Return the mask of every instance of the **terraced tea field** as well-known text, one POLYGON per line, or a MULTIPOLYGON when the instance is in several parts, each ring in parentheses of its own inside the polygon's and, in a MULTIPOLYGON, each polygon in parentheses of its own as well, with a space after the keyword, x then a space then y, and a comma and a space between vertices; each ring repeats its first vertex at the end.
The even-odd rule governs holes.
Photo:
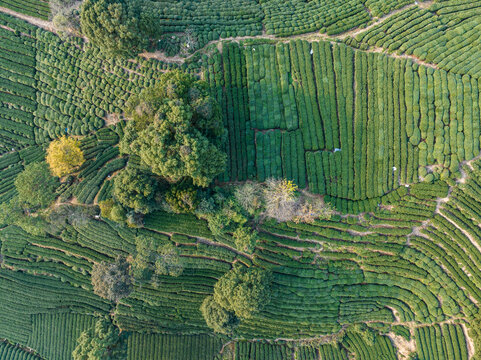
MULTIPOLYGON (((48 1, 0 1, 0 340, 0 359, 81 359, 72 355, 83 336, 91 336, 99 319, 107 319, 120 335, 124 360, 251 360, 479 359, 481 351, 481 138, 479 32, 481 2, 458 0, 419 2, 404 0, 318 0, 140 1, 154 15, 156 30, 163 34, 140 57, 111 57, 80 36, 70 36, 38 26, 47 23, 54 27, 48 1), (195 186, 183 177, 175 191, 189 184, 199 198, 176 200, 189 210, 175 208, 165 194, 153 198, 157 205, 143 213, 122 209, 123 221, 113 221, 98 206, 118 199, 118 175, 127 169, 143 174, 150 171, 146 159, 123 148, 131 120, 126 110, 139 93, 163 83, 172 70, 180 70, 206 82, 201 86, 220 106, 202 103, 195 110, 194 121, 218 111, 226 131, 215 136, 226 155, 226 167, 208 187, 195 186), (233 333, 213 332, 200 308, 207 297, 215 295, 224 276, 236 268, 259 269, 270 274, 269 300, 249 317, 239 318, 233 333), (17 178, 33 164, 44 161, 50 144, 65 135, 77 139, 85 162, 58 181, 51 205, 43 209, 16 203, 20 196, 17 178), (271 179, 283 179, 302 196, 331 205, 325 217, 308 207, 306 220, 295 217, 280 222, 261 209, 271 179), (99 295, 93 278, 99 264, 112 263, 125 258, 132 278, 129 294, 115 301, 99 295), (173 249, 183 267, 180 275, 159 271, 158 259, 170 258, 162 249, 173 249), (248 212, 235 195, 245 183, 262 190, 248 205, 259 206, 248 212), (196 46, 190 53, 170 55, 182 44, 168 41, 186 32, 195 38, 196 46), (133 278, 139 258, 148 263, 156 281, 133 278), (234 223, 255 237, 252 248, 241 247, 234 223), (139 245, 144 238, 155 245, 155 260, 139 245)), ((185 101, 197 101, 199 95, 191 88, 184 100, 172 100, 179 88, 171 84, 162 89, 181 114, 185 101)), ((155 114, 150 103, 136 106, 138 117, 151 114, 160 125, 170 116, 164 107, 155 114)), ((163 191, 175 182, 170 178, 149 172, 163 191)), ((181 149, 183 156, 199 148, 186 142, 181 149)), ((133 189, 134 195, 140 197, 143 189, 133 189)))

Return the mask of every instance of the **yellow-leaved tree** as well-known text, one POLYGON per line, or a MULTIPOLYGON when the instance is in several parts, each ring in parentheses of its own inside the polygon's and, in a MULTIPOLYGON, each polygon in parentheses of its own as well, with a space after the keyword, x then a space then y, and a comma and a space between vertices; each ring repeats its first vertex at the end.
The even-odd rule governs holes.
POLYGON ((52 174, 59 177, 66 175, 73 172, 77 168, 84 163, 85 159, 82 151, 80 148, 80 142, 73 138, 64 136, 51 142, 47 150, 47 155, 46 160, 50 167, 52 174))

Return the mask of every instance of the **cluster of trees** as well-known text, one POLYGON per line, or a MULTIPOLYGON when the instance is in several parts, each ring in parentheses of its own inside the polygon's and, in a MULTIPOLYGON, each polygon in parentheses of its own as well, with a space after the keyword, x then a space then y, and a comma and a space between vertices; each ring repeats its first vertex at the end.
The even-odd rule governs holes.
POLYGON ((176 183, 186 178, 191 180, 195 186, 207 187, 216 176, 225 170, 226 156, 219 148, 225 137, 225 132, 219 106, 209 94, 206 84, 196 80, 193 76, 177 71, 172 71, 164 74, 155 86, 144 90, 137 96, 131 97, 127 103, 126 114, 130 119, 126 127, 124 136, 120 144, 121 152, 131 155, 137 155, 145 165, 149 167, 152 173, 165 179, 171 183, 176 183))
POLYGON ((15 186, 17 190, 19 202, 27 206, 32 209, 45 208, 49 206, 56 198, 55 191, 60 184, 58 178, 74 171, 85 161, 78 141, 72 138, 63 137, 50 143, 47 152, 46 162, 35 162, 27 165, 23 171, 18 175, 15 181, 15 186))
POLYGON ((155 86, 144 90, 139 94, 130 98, 125 111, 128 120, 120 145, 120 152, 140 160, 140 166, 132 162, 115 176, 113 187, 113 199, 101 203, 102 216, 116 221, 136 225, 142 216, 163 205, 176 212, 193 212, 198 202, 197 195, 198 190, 209 186, 215 177, 225 170, 226 154, 220 149, 225 137, 221 113, 218 105, 208 92, 206 85, 192 76, 178 71, 172 71, 164 74, 155 86))
POLYGON ((311 223, 317 219, 328 219, 333 213, 330 203, 325 203, 320 197, 311 196, 304 192, 300 192, 297 186, 293 181, 285 179, 277 179, 269 178, 264 184, 254 183, 246 183, 236 188, 235 193, 236 201, 250 214, 257 214, 261 213, 266 216, 281 222, 290 221, 311 223))
POLYGON ((91 280, 94 292, 101 297, 115 303, 128 296, 132 292, 134 283, 151 283, 156 287, 160 285, 160 276, 171 276, 176 277, 181 275, 184 269, 184 264, 178 250, 172 243, 160 244, 158 239, 141 235, 135 238, 136 246, 135 254, 130 255, 128 260, 122 257, 117 257, 114 262, 102 262, 94 264, 91 275, 91 280))
MULTIPOLYGON (((0 223, 5 224, 14 224, 21 227, 26 231, 32 234, 41 235, 45 233, 45 229, 56 213, 65 208, 58 208, 45 211, 55 200, 57 196, 56 192, 60 185, 59 177, 70 173, 76 170, 84 161, 83 154, 77 141, 71 138, 64 137, 52 142, 47 151, 47 162, 43 161, 32 162, 25 166, 23 171, 18 174, 14 182, 16 194, 10 201, 0 204, 0 223)), ((57 226, 59 223, 56 219, 51 226, 57 226)), ((74 211, 75 215, 80 212, 74 211)))
POLYGON ((48 226, 56 227, 58 222, 49 225, 49 219, 55 213, 54 209, 44 210, 50 207, 57 197, 56 191, 61 186, 58 176, 75 170, 79 164, 83 163, 83 155, 75 140, 67 138, 62 138, 51 143, 51 145, 48 150, 47 161, 34 161, 25 165, 24 169, 17 176, 14 181, 15 190, 15 196, 9 200, 0 205, 0 224, 14 224, 20 227, 29 233, 36 235, 44 235, 48 226))
MULTIPOLYGON (((225 170, 226 156, 220 149, 226 136, 219 107, 209 94, 206 85, 189 75, 176 71, 163 74, 157 85, 142 92, 128 101, 125 113, 129 118, 120 143, 120 152, 130 157, 128 165, 113 177, 111 198, 100 203, 101 215, 106 218, 133 225, 140 224, 143 215, 160 208, 179 213, 191 213, 206 220, 214 236, 221 238, 230 237, 239 251, 250 253, 254 251, 258 236, 253 226, 266 216, 282 221, 328 217, 330 209, 323 204, 308 200, 290 180, 268 180, 266 184, 250 183, 235 187, 214 188, 210 186, 215 177, 225 170)), ((135 282, 148 282, 158 287, 162 276, 178 276, 183 273, 184 265, 177 247, 170 243, 164 244, 153 238, 138 236, 136 240, 136 252, 126 259, 118 257, 114 262, 101 262, 93 265, 91 277, 94 293, 115 303, 131 294, 135 282)), ((216 283, 213 295, 205 299, 201 309, 207 323, 214 331, 228 334, 233 332, 241 320, 251 318, 270 301, 272 274, 260 268, 236 266, 216 283)), ((11 214, 24 213, 25 204, 34 209, 42 209, 50 206, 56 198, 56 191, 60 184, 58 178, 75 172, 84 164, 85 158, 78 140, 65 136, 51 142, 47 150, 46 162, 28 164, 15 182, 18 193, 17 202, 0 211, 0 221, 11 209, 11 214)), ((74 223, 79 226, 89 221, 91 214, 84 211, 73 211, 68 207, 60 206, 47 213, 48 222, 59 228, 74 223)), ((91 343, 91 333, 84 333, 76 351, 80 359, 99 345, 91 343)), ((35 227, 32 221, 43 220, 39 217, 28 217, 30 227, 35 227)))
POLYGON ((235 266, 232 270, 228 272, 218 280, 214 287, 214 294, 205 298, 200 309, 208 326, 218 333, 230 334, 234 332, 236 327, 242 319, 249 319, 264 308, 270 302, 271 292, 272 274, 264 269, 254 267, 248 268, 240 266, 235 266))

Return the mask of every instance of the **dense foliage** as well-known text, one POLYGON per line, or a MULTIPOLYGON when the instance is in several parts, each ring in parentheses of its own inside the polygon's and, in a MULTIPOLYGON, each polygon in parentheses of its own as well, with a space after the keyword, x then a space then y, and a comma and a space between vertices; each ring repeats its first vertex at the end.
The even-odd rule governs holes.
POLYGON ((148 174, 131 167, 127 167, 119 172, 114 178, 113 195, 118 202, 125 207, 133 209, 136 212, 146 214, 154 207, 154 198, 156 191, 156 181, 148 174))
POLYGON ((59 139, 51 142, 48 147, 46 160, 50 167, 52 174, 59 177, 71 173, 84 163, 85 159, 84 158, 83 152, 80 148, 80 143, 74 138, 64 136, 59 139))
POLYGON ((82 3, 80 20, 82 32, 88 37, 90 42, 97 46, 109 56, 118 55, 124 56, 137 54, 145 48, 154 27, 146 12, 141 11, 141 0, 86 0, 82 3))
POLYGON ((165 193, 164 197, 170 211, 172 211, 175 213, 187 213, 195 211, 199 202, 198 197, 197 189, 191 186, 181 184, 179 185, 174 185, 165 193))
POLYGON ((52 176, 50 173, 48 165, 44 162, 36 162, 26 166, 24 170, 19 174, 15 180, 15 184, 20 202, 35 207, 46 207, 52 203, 56 198, 55 191, 59 184, 58 179, 52 176))
POLYGON ((271 274, 263 269, 257 268, 245 268, 240 266, 236 266, 229 272, 219 279, 214 288, 214 300, 223 308, 229 311, 233 311, 239 318, 247 319, 252 317, 255 313, 263 309, 269 302, 271 295, 271 274))
POLYGON ((99 319, 92 328, 81 333, 81 334, 77 340, 77 345, 72 354, 73 360, 119 360, 126 359, 126 344, 116 327, 112 325, 108 319, 99 319))
POLYGON ((247 226, 240 226, 233 232, 233 236, 236 248, 241 251, 248 253, 252 253, 256 245, 258 237, 256 231, 247 226))
POLYGON ((118 257, 115 262, 111 263, 103 261, 93 265, 91 279, 94 292, 101 297, 111 301, 116 302, 130 294, 132 290, 132 280, 129 271, 129 264, 125 259, 118 257))
POLYGON ((121 205, 117 203, 112 199, 104 200, 98 203, 101 211, 101 217, 120 223, 124 222, 126 219, 126 214, 125 210, 121 205))
POLYGON ((213 296, 209 296, 204 299, 200 309, 205 320, 207 325, 213 330, 218 333, 227 334, 231 334, 235 329, 238 324, 238 319, 233 312, 228 311, 220 305, 214 300, 213 296))
POLYGON ((129 101, 126 112, 131 119, 125 129, 125 134, 120 144, 121 151, 131 155, 138 155, 144 164, 148 166, 154 174, 161 176, 171 182, 177 182, 185 178, 191 179, 195 185, 206 186, 212 181, 214 177, 224 170, 226 159, 225 154, 219 149, 224 135, 224 130, 219 108, 215 101, 210 97, 204 84, 193 77, 178 71, 174 71, 164 74, 155 86, 144 90, 137 96, 132 97, 129 101))
POLYGON ((144 236, 138 236, 135 241, 136 245, 136 253, 131 262, 132 272, 133 275, 136 280, 145 281, 149 281, 151 280, 154 286, 160 286, 160 277, 161 275, 178 277, 183 273, 184 266, 178 250, 173 245, 168 243, 162 245, 158 243, 155 238, 151 238, 144 236))

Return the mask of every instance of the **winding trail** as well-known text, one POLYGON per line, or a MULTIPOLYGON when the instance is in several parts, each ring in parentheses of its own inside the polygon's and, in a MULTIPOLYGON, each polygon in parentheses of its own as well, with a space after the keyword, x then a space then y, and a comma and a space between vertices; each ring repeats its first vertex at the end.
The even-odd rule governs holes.
MULTIPOLYGON (((440 197, 437 201, 436 212, 438 214, 448 221, 460 231, 463 235, 467 237, 471 243, 475 246, 477 250, 481 253, 481 245, 469 232, 462 228, 456 223, 446 216, 440 211, 443 203, 449 201, 453 188, 451 185, 449 188, 447 197, 441 199, 440 197)), ((456 180, 456 185, 464 184, 469 175, 463 168, 466 165, 472 169, 471 163, 481 158, 481 154, 478 154, 477 156, 469 160, 461 162, 459 165, 459 172, 461 173, 461 177, 456 180)))

